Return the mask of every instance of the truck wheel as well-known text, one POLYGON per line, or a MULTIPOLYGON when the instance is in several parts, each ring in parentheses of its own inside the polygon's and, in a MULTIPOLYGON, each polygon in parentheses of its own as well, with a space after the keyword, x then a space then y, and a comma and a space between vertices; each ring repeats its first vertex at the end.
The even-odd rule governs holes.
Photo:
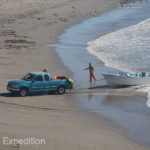
POLYGON ((59 86, 57 90, 57 93, 60 94, 64 94, 66 91, 66 87, 64 86, 59 86))
POLYGON ((23 97, 27 96, 28 92, 28 89, 26 88, 22 88, 20 91, 20 95, 23 97))

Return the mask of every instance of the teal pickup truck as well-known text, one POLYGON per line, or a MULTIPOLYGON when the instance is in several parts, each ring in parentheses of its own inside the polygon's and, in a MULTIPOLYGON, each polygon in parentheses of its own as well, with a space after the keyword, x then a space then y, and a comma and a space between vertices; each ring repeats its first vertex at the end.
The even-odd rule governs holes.
POLYGON ((24 97, 28 95, 29 93, 38 92, 48 92, 46 93, 53 92, 57 92, 59 94, 64 94, 66 91, 66 89, 72 89, 73 87, 73 81, 72 79, 68 79, 64 77, 56 77, 58 78, 54 80, 50 74, 45 72, 31 72, 26 75, 21 79, 9 81, 7 86, 7 90, 13 93, 20 93, 20 95, 24 97))

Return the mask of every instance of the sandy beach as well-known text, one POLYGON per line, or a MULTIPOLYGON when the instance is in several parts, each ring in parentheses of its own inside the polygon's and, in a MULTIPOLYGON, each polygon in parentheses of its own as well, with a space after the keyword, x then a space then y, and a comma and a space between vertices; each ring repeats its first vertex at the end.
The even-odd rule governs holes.
POLYGON ((45 45, 49 43, 53 44, 58 42, 58 36, 63 33, 66 28, 74 24, 78 23, 84 19, 98 15, 114 8, 122 1, 120 0, 85 0, 58 0, 1 0, 0 5, 0 69, 0 145, 0 149, 5 150, 42 150, 40 149, 49 150, 78 150, 76 149, 85 150, 100 150, 148 150, 149 148, 133 142, 125 135, 126 130, 107 119, 91 112, 87 112, 76 105, 76 98, 70 94, 62 95, 48 95, 28 96, 23 98, 18 96, 9 95, 6 89, 7 82, 12 79, 20 78, 25 74, 32 71, 40 71, 46 68, 52 75, 62 75, 72 77, 73 75, 71 71, 66 67, 64 65, 54 48, 45 45), (46 144, 42 145, 3 145, 3 137, 16 138, 21 138, 34 137, 46 140, 46 144))

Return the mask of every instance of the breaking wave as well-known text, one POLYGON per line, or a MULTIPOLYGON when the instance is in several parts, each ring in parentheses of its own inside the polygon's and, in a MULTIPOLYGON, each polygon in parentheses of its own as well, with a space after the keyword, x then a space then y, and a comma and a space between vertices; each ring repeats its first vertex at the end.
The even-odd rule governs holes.
POLYGON ((128 27, 108 34, 101 36, 98 38, 88 43, 88 47, 87 48, 89 52, 96 56, 105 63, 105 65, 125 71, 129 72, 146 71, 150 71, 150 21, 150 17, 142 22, 139 23, 139 24, 128 27))

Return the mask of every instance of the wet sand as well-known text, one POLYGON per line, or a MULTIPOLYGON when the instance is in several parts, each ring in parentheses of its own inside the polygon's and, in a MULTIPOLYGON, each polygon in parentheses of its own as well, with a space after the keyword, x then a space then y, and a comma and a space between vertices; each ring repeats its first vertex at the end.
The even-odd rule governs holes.
POLYGON ((0 100, 0 149, 7 150, 35 150, 42 149, 47 150, 51 149, 58 150, 56 149, 69 150, 84 149, 89 150, 94 149, 135 150, 149 149, 145 147, 134 143, 125 136, 125 130, 122 128, 117 126, 113 123, 105 118, 83 110, 76 105, 77 100, 70 93, 62 96, 56 95, 46 95, 30 96, 23 98, 16 96, 9 95, 6 89, 7 82, 11 79, 19 78, 31 71, 43 70, 43 68, 47 68, 52 75, 59 75, 72 76, 72 72, 68 68, 64 66, 61 60, 53 48, 50 48, 44 45, 50 43, 56 43, 58 35, 62 33, 64 29, 71 25, 79 22, 83 19, 94 16, 109 10, 117 6, 119 0, 101 0, 99 1, 95 0, 91 1, 79 0, 74 1, 70 0, 63 0, 59 1, 51 0, 45 0, 44 2, 40 0, 10 0, 6 1, 2 0, 0 3, 0 13, 1 11, 0 20, 0 67, 0 100), (19 145, 15 146, 9 145, 3 145, 2 142, 3 137, 18 138, 34 137, 46 139, 46 144, 41 146, 33 145, 19 145))

